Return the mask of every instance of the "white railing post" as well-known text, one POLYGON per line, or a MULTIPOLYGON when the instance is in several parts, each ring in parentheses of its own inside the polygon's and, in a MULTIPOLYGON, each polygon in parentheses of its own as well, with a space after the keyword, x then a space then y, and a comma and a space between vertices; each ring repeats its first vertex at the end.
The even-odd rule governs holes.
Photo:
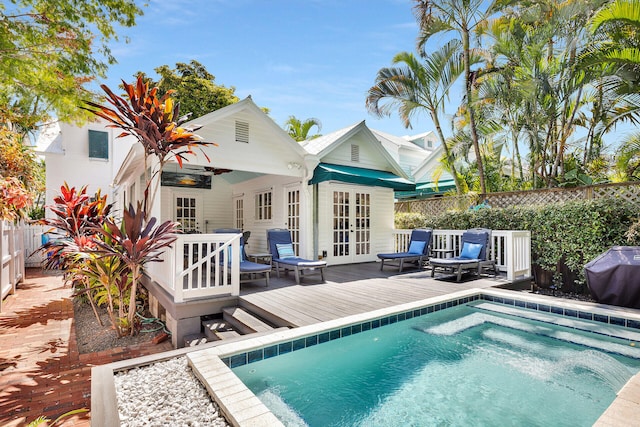
POLYGON ((172 275, 168 276, 174 279, 171 282, 175 302, 184 302, 183 287, 183 278, 179 275, 184 269, 184 242, 182 236, 179 236, 173 244, 174 248, 174 256, 168 258, 168 262, 173 263, 172 275))
POLYGON ((194 298, 212 297, 225 295, 239 296, 240 284, 240 234, 193 234, 179 235, 171 248, 167 248, 163 255, 164 263, 151 263, 147 269, 149 277, 171 294, 176 303, 184 302, 194 298))

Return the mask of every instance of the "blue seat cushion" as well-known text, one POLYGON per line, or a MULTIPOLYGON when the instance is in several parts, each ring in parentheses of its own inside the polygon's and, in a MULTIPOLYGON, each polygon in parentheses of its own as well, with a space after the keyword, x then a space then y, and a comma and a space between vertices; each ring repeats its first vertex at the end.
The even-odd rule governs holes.
POLYGON ((413 254, 419 255, 423 254, 425 249, 426 243, 425 241, 412 241, 409 246, 408 253, 413 254))
POLYGON ((271 270, 271 266, 267 264, 262 264, 249 261, 242 261, 240 264, 240 273, 250 273, 267 272, 271 270))
POLYGON ((482 244, 464 242, 459 258, 464 259, 478 259, 483 246, 482 244))

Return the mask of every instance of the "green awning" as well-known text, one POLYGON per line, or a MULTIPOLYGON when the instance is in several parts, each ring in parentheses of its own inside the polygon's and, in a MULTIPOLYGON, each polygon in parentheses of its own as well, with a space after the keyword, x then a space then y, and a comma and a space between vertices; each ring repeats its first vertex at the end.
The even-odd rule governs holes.
POLYGON ((363 168, 323 163, 321 163, 314 169, 314 175, 308 184, 315 184, 326 181, 337 181, 370 186, 375 186, 391 188, 397 191, 415 191, 415 183, 389 172, 363 168))
POLYGON ((420 198, 425 198, 443 194, 455 188, 455 180, 442 180, 437 183, 433 182, 417 183, 414 191, 398 191, 394 194, 397 199, 420 198))

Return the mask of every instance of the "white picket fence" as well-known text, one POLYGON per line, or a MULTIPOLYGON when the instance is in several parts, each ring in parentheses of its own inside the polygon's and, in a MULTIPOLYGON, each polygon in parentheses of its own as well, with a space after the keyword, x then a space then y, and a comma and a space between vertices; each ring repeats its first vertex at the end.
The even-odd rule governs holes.
POLYGON ((15 224, 5 221, 0 221, 0 311, 2 311, 3 301, 7 295, 15 293, 18 283, 24 280, 25 274, 25 265, 24 228, 23 224, 15 224))
POLYGON ((25 267, 40 267, 44 258, 40 252, 36 252, 42 244, 42 235, 52 227, 30 224, 24 226, 24 236, 25 258, 25 267))

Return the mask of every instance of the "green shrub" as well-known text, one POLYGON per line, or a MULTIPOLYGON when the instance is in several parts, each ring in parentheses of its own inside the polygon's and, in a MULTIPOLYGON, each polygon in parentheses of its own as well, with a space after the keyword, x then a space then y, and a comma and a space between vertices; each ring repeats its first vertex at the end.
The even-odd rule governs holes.
MULTIPOLYGON (((628 241, 625 235, 638 217, 638 209, 625 200, 611 198, 585 201, 580 201, 536 207, 519 207, 500 209, 496 208, 450 213, 425 220, 424 226, 436 229, 464 229, 482 227, 497 230, 530 230, 532 238, 532 259, 534 266, 552 275, 556 286, 567 286, 570 291, 586 292, 583 266, 612 246, 637 244, 638 237, 633 241, 628 241)), ((543 287, 549 283, 537 283, 543 287)))
POLYGON ((401 212, 395 214, 394 223, 396 229, 408 229, 423 228, 425 223, 425 216, 419 213, 409 213, 401 212))

